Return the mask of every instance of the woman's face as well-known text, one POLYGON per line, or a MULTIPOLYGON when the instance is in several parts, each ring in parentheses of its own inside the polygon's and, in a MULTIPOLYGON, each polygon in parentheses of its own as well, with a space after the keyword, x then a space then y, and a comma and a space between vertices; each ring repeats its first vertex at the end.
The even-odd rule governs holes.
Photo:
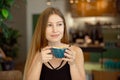
POLYGON ((46 39, 50 42, 57 42, 61 41, 62 37, 63 37, 64 29, 64 24, 63 19, 59 16, 55 14, 53 14, 49 16, 46 29, 46 39))

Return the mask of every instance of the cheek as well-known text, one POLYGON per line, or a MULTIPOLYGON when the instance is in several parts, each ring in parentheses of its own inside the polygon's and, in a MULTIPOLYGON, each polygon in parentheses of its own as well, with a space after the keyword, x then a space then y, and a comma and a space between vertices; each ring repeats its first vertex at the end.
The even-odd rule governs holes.
POLYGON ((45 34, 46 38, 48 38, 50 33, 50 29, 46 29, 46 36, 45 34))
POLYGON ((51 28, 46 28, 46 33, 47 35, 51 33, 51 28))
POLYGON ((49 34, 49 29, 46 29, 46 34, 49 34))
POLYGON ((63 35, 64 33, 64 28, 59 29, 62 31, 60 31, 63 35))
POLYGON ((61 39, 63 37, 64 33, 64 29, 62 28, 60 29, 61 39))

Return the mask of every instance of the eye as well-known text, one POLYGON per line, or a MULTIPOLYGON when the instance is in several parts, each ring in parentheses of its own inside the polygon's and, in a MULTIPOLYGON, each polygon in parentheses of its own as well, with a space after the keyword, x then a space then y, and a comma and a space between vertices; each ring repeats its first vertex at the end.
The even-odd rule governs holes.
POLYGON ((52 25, 53 24, 49 23, 48 22, 47 27, 52 27, 52 25))
POLYGON ((58 23, 57 25, 58 27, 63 26, 63 23, 58 23))
POLYGON ((62 26, 61 22, 60 24, 57 25, 62 26))

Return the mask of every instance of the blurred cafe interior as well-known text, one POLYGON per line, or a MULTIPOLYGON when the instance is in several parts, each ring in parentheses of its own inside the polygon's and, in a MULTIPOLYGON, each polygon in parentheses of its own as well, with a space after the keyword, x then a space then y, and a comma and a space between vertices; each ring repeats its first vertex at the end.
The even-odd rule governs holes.
MULTIPOLYGON (((68 29, 69 42, 74 45, 78 46, 83 49, 85 65, 86 79, 89 80, 120 80, 120 0, 14 0, 14 4, 12 6, 10 10, 13 17, 12 19, 7 21, 6 23, 12 28, 18 30, 20 34, 20 36, 18 39, 18 48, 17 57, 13 58, 9 57, 4 60, 10 61, 8 62, 12 61, 12 63, 5 63, 3 64, 3 61, 0 54, 0 75, 4 76, 3 74, 7 74, 1 72, 6 71, 19 71, 22 77, 24 69, 24 67, 27 55, 28 49, 30 45, 31 40, 38 17, 43 10, 48 7, 55 7, 60 9, 64 15, 65 17, 68 29), (7 65, 4 69, 3 65, 7 65)), ((7 57, 6 52, 5 50, 1 50, 2 48, 0 44, 0 53, 4 52, 7 57)), ((15 73, 11 72, 12 73, 11 76, 15 76, 15 73)), ((1 80, 1 76, 0 76, 0 80, 1 80)), ((6 72, 9 73, 11 73, 10 72, 6 72)))

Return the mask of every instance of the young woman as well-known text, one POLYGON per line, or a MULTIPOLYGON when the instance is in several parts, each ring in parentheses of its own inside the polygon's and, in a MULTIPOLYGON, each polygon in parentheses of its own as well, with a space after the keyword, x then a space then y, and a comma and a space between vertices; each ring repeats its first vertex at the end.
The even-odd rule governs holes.
POLYGON ((73 46, 68 44, 67 36, 65 19, 64 19, 63 15, 58 9, 50 7, 51 8, 48 8, 44 11, 43 12, 40 16, 38 20, 37 24, 32 41, 32 42, 28 55, 25 68, 24 75, 24 80, 85 80, 85 76, 84 65, 83 53, 81 49, 79 47, 73 46), (65 51, 64 56, 66 57, 61 58, 57 58, 54 56, 53 55, 51 49, 54 47, 60 48, 62 47, 67 48, 65 51))

